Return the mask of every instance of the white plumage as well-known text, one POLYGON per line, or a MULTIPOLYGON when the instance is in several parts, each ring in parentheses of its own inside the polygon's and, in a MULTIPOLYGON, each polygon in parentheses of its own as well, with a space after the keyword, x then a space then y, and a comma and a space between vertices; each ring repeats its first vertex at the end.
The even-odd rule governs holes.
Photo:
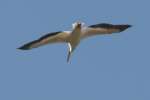
POLYGON ((84 23, 79 22, 75 22, 77 23, 72 24, 73 28, 71 31, 65 31, 49 33, 47 35, 43 36, 42 37, 38 39, 28 43, 24 45, 17 49, 25 50, 29 50, 33 48, 36 48, 43 45, 53 43, 59 43, 61 42, 68 43, 69 50, 68 51, 67 62, 69 62, 70 57, 72 53, 75 49, 82 39, 86 38, 91 36, 98 35, 108 34, 115 33, 123 31, 128 28, 132 26, 130 25, 117 25, 107 24, 105 23, 99 24, 88 26, 84 26, 84 23))

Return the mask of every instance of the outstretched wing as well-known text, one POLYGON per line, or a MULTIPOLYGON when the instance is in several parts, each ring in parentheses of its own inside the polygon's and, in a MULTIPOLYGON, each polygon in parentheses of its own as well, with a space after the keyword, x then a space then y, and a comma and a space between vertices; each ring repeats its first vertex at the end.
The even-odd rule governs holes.
POLYGON ((24 50, 28 50, 33 48, 37 48, 37 47, 45 45, 51 43, 57 43, 64 42, 68 42, 68 37, 70 36, 69 32, 54 32, 52 33, 48 33, 47 35, 43 36, 42 37, 38 39, 23 45, 24 46, 19 47, 18 49, 24 50))
POLYGON ((108 34, 114 33, 121 32, 130 27, 132 26, 127 24, 125 25, 116 25, 103 23, 101 24, 92 25, 83 29, 82 37, 84 38, 85 37, 91 36, 95 35, 108 34))

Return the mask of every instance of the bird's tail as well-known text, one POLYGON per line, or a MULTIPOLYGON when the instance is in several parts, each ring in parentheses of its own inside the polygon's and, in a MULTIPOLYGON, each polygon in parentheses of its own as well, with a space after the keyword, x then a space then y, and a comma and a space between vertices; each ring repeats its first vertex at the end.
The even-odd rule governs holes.
POLYGON ((69 51, 68 54, 67 59, 68 64, 69 63, 71 55, 71 51, 69 51))

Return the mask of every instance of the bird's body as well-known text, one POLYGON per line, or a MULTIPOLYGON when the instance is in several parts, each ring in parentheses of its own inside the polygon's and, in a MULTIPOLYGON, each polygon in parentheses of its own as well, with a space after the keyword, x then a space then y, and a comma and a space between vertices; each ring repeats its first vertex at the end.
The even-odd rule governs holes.
POLYGON ((105 24, 105 23, 93 25, 86 27, 87 26, 83 26, 83 23, 77 22, 73 24, 73 28, 72 31, 66 31, 62 32, 62 31, 50 33, 38 39, 28 43, 24 45, 17 49, 25 50, 29 50, 33 48, 36 48, 40 46, 52 43, 59 43, 63 42, 64 43, 68 43, 69 50, 68 54, 67 61, 68 62, 72 53, 75 49, 82 39, 92 36, 104 34, 108 34, 115 33, 123 31, 129 27, 131 27, 131 25, 119 25, 105 24))

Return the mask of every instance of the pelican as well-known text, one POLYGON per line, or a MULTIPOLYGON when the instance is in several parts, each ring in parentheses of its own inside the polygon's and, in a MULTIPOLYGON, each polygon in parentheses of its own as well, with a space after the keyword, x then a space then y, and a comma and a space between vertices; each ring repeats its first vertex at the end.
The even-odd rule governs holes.
POLYGON ((100 35, 116 33, 122 32, 123 31, 130 27, 131 27, 131 25, 125 24, 115 25, 111 24, 103 23, 87 26, 83 25, 85 24, 81 22, 76 22, 72 24, 72 30, 70 31, 66 31, 52 32, 45 35, 36 40, 35 40, 23 45, 24 46, 22 46, 17 49, 24 50, 28 50, 42 46, 47 44, 54 43, 67 43, 68 45, 68 51, 67 62, 71 61, 70 60, 70 58, 73 52, 79 44, 82 39, 83 41, 83 39, 91 36, 100 35))

